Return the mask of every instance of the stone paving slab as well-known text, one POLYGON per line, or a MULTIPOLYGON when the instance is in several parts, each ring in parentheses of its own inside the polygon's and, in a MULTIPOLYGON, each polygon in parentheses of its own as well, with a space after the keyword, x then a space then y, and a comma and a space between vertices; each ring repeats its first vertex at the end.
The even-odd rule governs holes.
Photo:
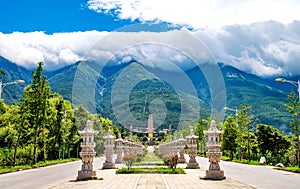
POLYGON ((51 187, 51 189, 83 189, 87 188, 92 189, 236 189, 240 188, 247 189, 253 189, 255 188, 230 178, 227 178, 224 180, 219 181, 203 180, 198 177, 203 176, 205 170, 199 169, 185 169, 186 174, 115 174, 116 169, 109 169, 107 170, 97 170, 97 176, 103 178, 103 180, 78 181, 72 180, 61 183, 56 186, 51 187))

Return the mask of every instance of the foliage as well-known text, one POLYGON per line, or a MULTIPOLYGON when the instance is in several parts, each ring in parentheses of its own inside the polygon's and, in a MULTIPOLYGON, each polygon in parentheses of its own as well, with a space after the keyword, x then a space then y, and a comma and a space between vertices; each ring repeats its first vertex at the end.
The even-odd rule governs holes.
POLYGON ((178 164, 178 155, 176 154, 172 154, 174 155, 169 155, 163 156, 163 160, 166 166, 167 165, 169 168, 176 169, 176 167, 178 164))
POLYGON ((279 170, 288 171, 289 172, 300 173, 300 168, 298 167, 274 167, 274 169, 279 170))
POLYGON ((35 163, 37 164, 27 165, 11 166, 7 166, 0 168, 0 174, 2 173, 6 173, 16 171, 28 169, 42 167, 50 165, 60 164, 61 163, 65 163, 79 160, 76 158, 68 158, 70 159, 58 160, 48 160, 40 162, 35 163))
POLYGON ((204 132, 203 132, 205 128, 204 125, 204 121, 199 115, 198 120, 198 121, 195 131, 195 135, 198 136, 196 143, 197 141, 197 149, 201 149, 201 151, 202 151, 204 144, 204 132))
MULTIPOLYGON (((0 104, 0 158, 2 166, 17 166, 29 164, 36 162, 52 160, 68 157, 77 157, 80 150, 80 141, 81 137, 78 134, 78 128, 82 130, 85 126, 87 119, 92 120, 96 128, 100 130, 99 135, 94 137, 98 139, 97 144, 102 144, 103 141, 102 137, 105 132, 111 125, 111 121, 107 119, 89 113, 83 106, 79 106, 76 110, 72 107, 71 103, 58 94, 51 92, 48 82, 43 71, 43 63, 39 63, 35 71, 32 72, 32 84, 28 85, 24 90, 24 94, 20 97, 20 102, 10 106, 6 105, 1 99, 0 104), (75 114, 77 115, 75 120, 75 114)), ((118 128, 114 128, 114 132, 118 133, 118 128)), ((103 145, 98 146, 104 148, 103 145)))
POLYGON ((238 118, 238 137, 237 135, 238 141, 238 146, 240 151, 239 158, 240 159, 243 154, 247 153, 248 161, 250 161, 251 155, 251 139, 252 125, 254 122, 255 121, 251 111, 252 110, 251 106, 245 105, 240 105, 237 116, 238 118))
POLYGON ((138 162, 134 162, 134 165, 164 165, 164 164, 161 158, 160 158, 153 152, 146 152, 148 153, 144 156, 146 157, 142 157, 140 162, 136 161, 138 162))
POLYGON ((5 75, 6 74, 4 70, 0 69, 0 75, 5 75))
POLYGON ((162 174, 185 174, 184 170, 181 168, 171 169, 173 168, 167 168, 157 167, 155 168, 132 168, 129 170, 125 168, 120 169, 116 170, 116 173, 119 174, 129 174, 131 173, 138 174, 136 173, 140 174, 151 173, 151 174, 155 173, 162 174))
POLYGON ((237 125, 232 116, 228 116, 225 121, 223 125, 224 134, 222 136, 222 150, 229 153, 230 159, 231 160, 233 159, 235 152, 236 154, 237 144, 237 140, 236 140, 238 132, 236 131, 238 130, 237 125))
POLYGON ((45 136, 45 125, 47 117, 46 112, 49 106, 50 91, 50 87, 47 80, 42 66, 44 64, 41 62, 39 62, 35 73, 33 70, 32 75, 33 79, 32 84, 26 87, 22 96, 21 101, 21 109, 22 113, 21 116, 23 120, 26 120, 33 130, 34 140, 33 139, 34 144, 33 163, 36 163, 38 158, 37 150, 39 146, 43 149, 43 160, 45 161, 46 157, 45 136), (42 140, 39 144, 39 135, 42 134, 42 140))
POLYGON ((126 165, 128 169, 128 171, 131 167, 134 161, 135 162, 137 159, 137 155, 133 154, 125 154, 122 159, 123 161, 126 165))
POLYGON ((287 111, 290 113, 291 117, 292 121, 291 119, 290 125, 294 134, 294 147, 296 150, 296 161, 299 168, 300 168, 300 149, 299 151, 300 145, 299 137, 300 121, 300 105, 299 96, 296 96, 294 92, 291 92, 288 96, 288 104, 286 104, 287 111))
POLYGON ((290 143, 286 137, 284 136, 282 132, 275 128, 274 127, 263 124, 258 124, 256 128, 256 130, 255 134, 257 137, 258 147, 263 156, 268 157, 267 154, 270 153, 270 157, 274 158, 278 157, 280 159, 275 160, 276 162, 272 160, 270 162, 275 163, 281 162, 281 159, 287 151, 290 145, 290 143))

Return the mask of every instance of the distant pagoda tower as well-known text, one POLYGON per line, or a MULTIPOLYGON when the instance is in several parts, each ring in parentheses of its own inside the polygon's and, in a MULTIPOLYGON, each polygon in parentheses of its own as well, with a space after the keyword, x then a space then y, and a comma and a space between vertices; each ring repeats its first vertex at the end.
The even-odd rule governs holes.
POLYGON ((148 119, 148 136, 150 139, 151 141, 153 137, 153 118, 152 114, 149 114, 148 119))

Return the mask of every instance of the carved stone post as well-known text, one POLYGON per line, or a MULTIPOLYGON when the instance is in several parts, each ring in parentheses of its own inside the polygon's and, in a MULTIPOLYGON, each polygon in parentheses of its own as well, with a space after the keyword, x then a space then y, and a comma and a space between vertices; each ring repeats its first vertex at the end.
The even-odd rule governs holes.
POLYGON ((206 176, 202 178, 207 179, 225 179, 224 172, 224 171, 220 169, 219 163, 220 161, 220 157, 222 154, 221 150, 220 152, 221 144, 219 139, 219 135, 223 134, 224 131, 222 131, 218 130, 216 126, 216 122, 213 120, 212 119, 209 130, 204 131, 204 134, 208 136, 208 140, 207 144, 208 150, 206 153, 206 155, 209 159, 210 164, 209 169, 210 170, 206 170, 206 176))
POLYGON ((111 131, 109 129, 107 136, 103 137, 103 138, 105 141, 105 149, 104 154, 105 152, 106 158, 105 163, 103 165, 103 169, 110 169, 115 168, 115 164, 113 163, 112 158, 114 150, 113 151, 114 146, 114 143, 115 137, 111 135, 111 131))
POLYGON ((125 140, 123 140, 123 146, 124 152, 124 156, 128 154, 129 154, 129 149, 128 145, 129 141, 125 140))
POLYGON ((196 138, 197 140, 198 136, 194 135, 194 132, 192 128, 190 134, 190 135, 186 137, 188 141, 188 150, 189 158, 190 158, 188 163, 187 164, 187 168, 191 169, 195 169, 199 168, 199 166, 195 159, 197 155, 197 149, 196 138))
POLYGON ((185 151, 184 146, 185 148, 185 140, 182 135, 181 133, 179 140, 178 138, 179 146, 179 152, 180 156, 179 159, 179 163, 185 163, 186 161, 185 156, 184 158, 185 151))
POLYGON ((97 172, 93 170, 93 158, 95 157, 96 153, 93 148, 97 145, 96 144, 94 141, 94 135, 99 133, 98 132, 98 131, 93 130, 91 126, 93 125, 89 119, 86 124, 86 126, 83 131, 78 131, 79 134, 83 137, 83 141, 80 145, 82 149, 81 148, 80 156, 82 159, 82 168, 78 172, 77 180, 79 180, 92 179, 97 178, 96 173, 97 172))
POLYGON ((122 145, 123 141, 121 137, 121 135, 119 135, 119 137, 116 141, 116 148, 117 158, 115 162, 117 164, 123 163, 122 162, 122 155, 123 151, 122 150, 122 145))

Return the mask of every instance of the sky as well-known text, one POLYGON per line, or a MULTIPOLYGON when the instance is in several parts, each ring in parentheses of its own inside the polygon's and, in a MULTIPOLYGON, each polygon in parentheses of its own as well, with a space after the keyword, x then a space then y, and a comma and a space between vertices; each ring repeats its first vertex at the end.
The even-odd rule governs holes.
POLYGON ((142 23, 168 23, 184 28, 188 28, 190 32, 203 42, 217 61, 234 66, 244 71, 265 77, 282 75, 286 76, 295 75, 300 75, 300 1, 296 0, 212 0, 208 1, 194 0, 65 0, 30 0, 14 1, 2 0, 0 4, 0 55, 9 60, 30 69, 36 66, 36 62, 45 61, 45 69, 54 70, 73 63, 82 59, 95 43, 115 30, 131 24, 142 23))

